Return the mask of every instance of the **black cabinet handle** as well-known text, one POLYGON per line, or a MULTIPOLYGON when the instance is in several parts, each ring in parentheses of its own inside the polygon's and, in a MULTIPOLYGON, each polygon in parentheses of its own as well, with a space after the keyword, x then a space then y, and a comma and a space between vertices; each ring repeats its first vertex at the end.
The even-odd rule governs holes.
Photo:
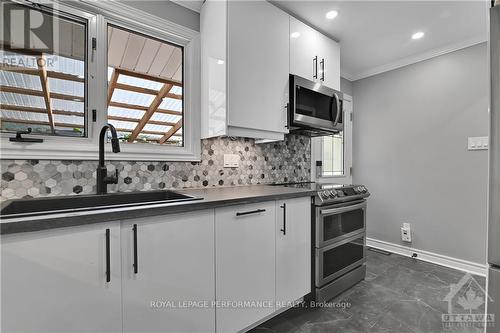
POLYGON ((288 129, 289 129, 289 113, 290 115, 289 110, 290 105, 288 102, 285 107, 286 113, 286 121, 285 128, 288 129))
POLYGON ((258 209, 256 210, 244 212, 238 212, 237 211, 236 216, 241 216, 260 213, 267 211, 264 209, 258 209))
POLYGON ((318 77, 318 56, 315 56, 313 59, 313 78, 317 79, 318 77))
POLYGON ((106 229, 106 282, 110 282, 111 280, 110 258, 110 229, 106 229))
POLYGON ((138 272, 138 260, 137 241, 137 224, 134 224, 132 230, 133 228, 133 253, 134 261, 133 265, 134 269, 134 274, 137 274, 138 272))
POLYGON ((325 80, 325 60, 323 57, 320 63, 321 67, 322 74, 321 72, 321 78, 320 80, 324 82, 325 80))
POLYGON ((286 203, 282 203, 284 204, 279 207, 283 208, 283 228, 279 230, 283 232, 283 235, 286 235, 286 203))

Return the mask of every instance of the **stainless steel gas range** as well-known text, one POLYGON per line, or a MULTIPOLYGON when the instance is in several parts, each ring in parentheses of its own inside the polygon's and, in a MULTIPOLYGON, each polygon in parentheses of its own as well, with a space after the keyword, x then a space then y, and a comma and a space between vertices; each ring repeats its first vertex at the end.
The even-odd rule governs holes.
POLYGON ((366 274, 365 258, 366 236, 365 232, 367 203, 366 199, 370 194, 365 186, 359 185, 325 184, 309 183, 299 183, 295 184, 287 184, 283 186, 308 187, 313 189, 317 192, 312 201, 312 298, 317 301, 327 301, 364 279, 366 274))

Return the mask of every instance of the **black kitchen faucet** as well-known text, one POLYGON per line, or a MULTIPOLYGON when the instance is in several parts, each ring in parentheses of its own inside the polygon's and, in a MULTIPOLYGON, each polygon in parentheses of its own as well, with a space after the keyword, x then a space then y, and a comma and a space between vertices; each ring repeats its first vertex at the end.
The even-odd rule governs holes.
POLYGON ((113 153, 120 153, 120 146, 115 127, 110 124, 106 124, 101 130, 99 137, 99 163, 97 169, 97 194, 103 194, 107 193, 107 184, 118 184, 118 172, 117 168, 115 176, 108 176, 107 169, 104 164, 104 142, 107 130, 110 129, 112 137, 111 139, 112 149, 113 153))

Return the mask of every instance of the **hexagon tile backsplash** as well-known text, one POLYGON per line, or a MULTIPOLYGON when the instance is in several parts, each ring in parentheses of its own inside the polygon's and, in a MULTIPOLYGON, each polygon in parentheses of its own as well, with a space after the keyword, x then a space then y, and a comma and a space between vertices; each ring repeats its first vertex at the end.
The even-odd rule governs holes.
MULTIPOLYGON (((141 191, 163 189, 190 188, 214 186, 228 186, 282 182, 308 181, 310 177, 310 168, 311 148, 310 139, 302 136, 288 135, 284 141, 256 145, 253 139, 237 138, 221 138, 202 140, 202 151, 201 162, 164 162, 106 161, 109 172, 119 169, 119 182, 115 185, 108 185, 108 192, 141 191), (223 168, 223 154, 239 154, 241 163, 238 168, 223 168)), ((39 160, 1 160, 1 200, 49 196, 85 194, 95 193, 96 173, 97 161, 39 160)))

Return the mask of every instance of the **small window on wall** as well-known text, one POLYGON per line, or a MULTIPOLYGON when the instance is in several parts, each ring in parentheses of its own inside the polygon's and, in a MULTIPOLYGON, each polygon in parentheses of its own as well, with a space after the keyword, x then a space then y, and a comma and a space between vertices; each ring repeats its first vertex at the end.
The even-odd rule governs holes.
POLYGON ((3 32, 0 37, 0 55, 2 59, 0 66, 0 128, 2 132, 31 131, 31 134, 54 136, 87 137, 86 79, 87 65, 86 53, 87 47, 87 30, 86 21, 80 21, 75 17, 63 14, 52 8, 50 12, 14 3, 2 3, 2 24, 3 32), (27 34, 28 26, 38 26, 34 32, 27 34))
POLYGON ((345 167, 344 158, 344 132, 342 131, 337 134, 323 137, 322 148, 323 172, 322 177, 334 176, 343 176, 345 167))
POLYGON ((108 122, 114 125, 118 132, 122 142, 184 146, 183 133, 183 58, 183 47, 114 26, 109 24, 107 31, 108 35, 108 122))

